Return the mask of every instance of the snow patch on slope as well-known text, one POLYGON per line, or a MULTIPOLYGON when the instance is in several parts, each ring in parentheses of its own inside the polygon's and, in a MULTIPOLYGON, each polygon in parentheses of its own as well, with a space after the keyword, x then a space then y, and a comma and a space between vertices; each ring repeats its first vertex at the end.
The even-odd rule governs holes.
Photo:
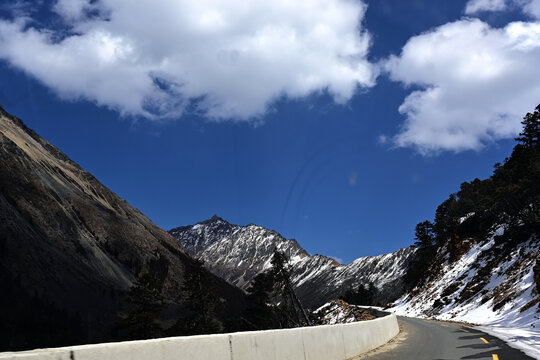
POLYGON ((406 295, 397 301, 390 310, 399 315, 465 322, 476 324, 484 331, 506 340, 510 345, 522 349, 529 355, 540 359, 540 296, 535 288, 533 268, 540 250, 539 241, 533 238, 518 245, 505 256, 500 256, 503 251, 503 244, 496 245, 495 236, 503 234, 504 228, 500 227, 490 239, 475 245, 463 256, 453 263, 447 262, 443 265, 438 277, 434 279, 430 279, 420 292, 406 295))
POLYGON ((375 319, 375 317, 365 308, 355 305, 349 304, 342 300, 334 300, 327 303, 315 310, 313 314, 316 319, 316 323, 322 325, 329 325, 349 323, 359 321, 363 321, 375 319))

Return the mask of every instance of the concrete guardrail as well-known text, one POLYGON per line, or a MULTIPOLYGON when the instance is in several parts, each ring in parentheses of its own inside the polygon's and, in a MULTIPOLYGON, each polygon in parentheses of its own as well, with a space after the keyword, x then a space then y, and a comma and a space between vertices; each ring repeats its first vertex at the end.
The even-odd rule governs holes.
POLYGON ((316 326, 290 329, 232 333, 224 334, 178 337, 126 342, 86 345, 49 349, 44 349, 21 352, 0 353, 0 360, 147 360, 290 360, 345 360, 369 351, 383 345, 399 333, 399 329, 396 316, 393 314, 377 319, 346 324, 316 326))

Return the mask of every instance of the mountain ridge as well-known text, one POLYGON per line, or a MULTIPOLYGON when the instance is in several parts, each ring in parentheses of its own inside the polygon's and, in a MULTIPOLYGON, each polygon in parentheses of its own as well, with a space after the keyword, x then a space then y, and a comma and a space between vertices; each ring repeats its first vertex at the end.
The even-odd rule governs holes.
POLYGON ((408 260, 415 251, 411 248, 404 248, 393 253, 359 258, 347 265, 340 264, 335 259, 319 254, 311 255, 294 239, 286 239, 277 232, 254 224, 242 226, 232 224, 214 214, 213 217, 195 224, 174 228, 169 231, 184 247, 189 254, 202 260, 210 271, 246 291, 252 279, 259 273, 268 268, 275 248, 282 252, 290 259, 291 273, 291 280, 300 298, 308 307, 315 308, 328 301, 343 295, 348 289, 371 282, 380 289, 379 301, 384 302, 395 299, 400 294, 403 285, 400 277, 405 273, 408 260))

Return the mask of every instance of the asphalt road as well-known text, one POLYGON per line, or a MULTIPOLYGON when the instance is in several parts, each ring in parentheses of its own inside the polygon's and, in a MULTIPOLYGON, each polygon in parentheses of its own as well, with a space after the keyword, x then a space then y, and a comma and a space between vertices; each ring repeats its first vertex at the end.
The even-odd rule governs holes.
POLYGON ((401 332, 393 341, 373 352, 363 355, 358 359, 383 360, 395 359, 406 360, 445 360, 468 359, 503 360, 520 360, 533 359, 522 352, 509 346, 501 340, 497 338, 477 330, 457 324, 427 320, 399 317, 401 332))

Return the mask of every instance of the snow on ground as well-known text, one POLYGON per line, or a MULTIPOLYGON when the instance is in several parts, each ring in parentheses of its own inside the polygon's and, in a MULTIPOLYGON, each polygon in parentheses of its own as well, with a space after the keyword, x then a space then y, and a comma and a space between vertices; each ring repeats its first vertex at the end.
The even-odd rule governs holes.
POLYGON ((325 304, 316 310, 313 315, 316 317, 316 324, 328 325, 341 324, 376 319, 365 307, 350 304, 340 299, 334 300, 325 304))
POLYGON ((475 328, 504 340, 509 346, 523 350, 528 355, 536 359, 540 359, 540 334, 537 329, 531 330, 527 328, 511 328, 491 326, 480 326, 475 328))
POLYGON ((540 295, 536 293, 533 270, 540 245, 537 241, 530 240, 519 245, 509 257, 496 265, 486 279, 486 283, 479 292, 464 300, 460 295, 464 289, 475 285, 474 280, 479 270, 483 268, 490 258, 484 254, 494 246, 494 240, 490 239, 472 247, 470 251, 452 264, 445 263, 441 277, 432 280, 419 294, 413 296, 407 295, 397 301, 389 310, 403 316, 438 319, 465 322, 478 325, 478 329, 503 339, 511 346, 522 350, 530 356, 540 360, 540 295), (455 290, 450 294, 446 290, 453 286, 455 290))
MULTIPOLYGON (((534 306, 526 311, 520 313, 520 306, 509 306, 499 311, 495 311, 489 306, 493 305, 490 301, 473 309, 469 304, 464 306, 454 308, 460 315, 452 316, 449 311, 433 316, 427 316, 423 314, 416 308, 399 305, 388 310, 394 312, 398 315, 404 316, 426 318, 434 318, 440 320, 448 320, 481 325, 474 327, 480 330, 502 339, 511 346, 522 350, 528 355, 536 359, 540 359, 540 313, 536 312, 537 306, 534 306)), ((525 300, 529 297, 526 295, 520 303, 525 304, 525 300)))
MULTIPOLYGON (((520 309, 528 303, 533 300, 532 291, 532 286, 529 286, 520 297, 517 298, 515 302, 516 306, 509 306, 505 307, 498 312, 494 312, 488 308, 484 308, 478 311, 471 311, 469 316, 463 316, 464 319, 470 319, 475 323, 483 325, 477 328, 504 340, 511 346, 522 349, 526 354, 540 360, 540 313, 537 312, 538 307, 534 306, 525 311, 521 312, 520 309)), ((531 269, 520 285, 523 287, 533 283, 533 273, 531 269)))

